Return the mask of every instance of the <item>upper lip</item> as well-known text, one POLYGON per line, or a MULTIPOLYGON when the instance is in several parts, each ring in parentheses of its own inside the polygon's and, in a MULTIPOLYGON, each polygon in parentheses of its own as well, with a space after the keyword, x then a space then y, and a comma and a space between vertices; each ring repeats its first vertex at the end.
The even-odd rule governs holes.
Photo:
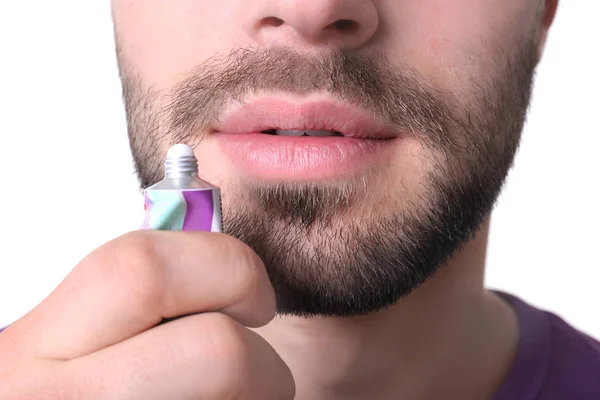
POLYGON ((398 133, 363 109, 353 106, 324 100, 318 101, 309 101, 300 103, 267 98, 263 98, 240 106, 225 113, 220 122, 214 127, 213 132, 230 133, 258 133, 263 131, 275 129, 288 130, 326 130, 340 133, 346 137, 362 139, 387 139, 397 137, 398 133))

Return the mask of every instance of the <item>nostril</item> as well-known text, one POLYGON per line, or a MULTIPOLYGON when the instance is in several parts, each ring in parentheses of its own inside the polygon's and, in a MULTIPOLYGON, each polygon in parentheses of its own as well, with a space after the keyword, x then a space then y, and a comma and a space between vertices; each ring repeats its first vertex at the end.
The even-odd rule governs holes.
POLYGON ((262 24, 265 26, 269 26, 278 27, 280 26, 285 22, 281 19, 276 17, 270 16, 272 17, 267 17, 263 19, 262 24))
POLYGON ((358 24, 356 21, 347 19, 340 19, 331 24, 330 26, 335 29, 342 31, 350 31, 358 29, 358 24))

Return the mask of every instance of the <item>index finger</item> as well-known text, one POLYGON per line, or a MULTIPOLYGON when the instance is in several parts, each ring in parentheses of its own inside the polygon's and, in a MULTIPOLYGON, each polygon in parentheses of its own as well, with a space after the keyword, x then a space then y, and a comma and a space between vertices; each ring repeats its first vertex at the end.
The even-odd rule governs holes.
POLYGON ((248 327, 257 327, 268 323, 275 315, 275 297, 263 264, 256 254, 246 245, 234 238, 223 234, 204 232, 137 231, 127 234, 102 246, 87 256, 41 304, 11 327, 17 342, 23 345, 23 351, 32 352, 34 356, 57 359, 69 359, 93 352, 132 337, 156 325, 165 318, 172 318, 189 314, 211 311, 221 311, 248 327))

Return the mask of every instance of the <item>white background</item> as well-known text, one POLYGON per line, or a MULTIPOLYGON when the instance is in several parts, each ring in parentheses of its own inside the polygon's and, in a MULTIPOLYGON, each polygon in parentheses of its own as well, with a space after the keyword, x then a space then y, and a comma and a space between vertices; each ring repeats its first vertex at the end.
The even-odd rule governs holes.
MULTIPOLYGON (((138 227, 142 217, 142 202, 129 152, 114 53, 109 1, 54 0, 0 1, 0 173, 0 326, 9 324, 40 302, 88 252, 109 239, 138 227)), ((600 338, 600 200, 598 188, 600 181, 600 99, 600 23, 600 2, 593 0, 562 0, 538 76, 532 105, 520 153, 494 215, 488 256, 487 285, 517 294, 533 304, 551 310, 584 331, 600 338)))

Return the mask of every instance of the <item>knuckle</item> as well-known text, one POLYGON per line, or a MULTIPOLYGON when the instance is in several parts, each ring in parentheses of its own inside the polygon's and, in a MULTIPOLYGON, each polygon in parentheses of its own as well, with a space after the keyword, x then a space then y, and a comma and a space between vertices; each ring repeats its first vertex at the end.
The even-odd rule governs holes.
POLYGON ((164 288, 164 270, 160 254, 157 250, 158 241, 155 235, 144 232, 130 232, 108 243, 93 255, 91 262, 97 270, 100 279, 109 283, 113 287, 113 292, 126 295, 132 301, 131 305, 145 309, 159 307, 162 301, 164 288))
POLYGON ((251 382, 248 381, 251 376, 252 356, 252 350, 250 344, 246 338, 243 327, 231 318, 223 314, 217 313, 204 315, 203 327, 207 334, 205 335, 207 348, 205 349, 209 358, 215 360, 214 365, 219 365, 218 378, 214 383, 219 391, 223 394, 229 394, 223 398, 235 398, 234 394, 239 394, 239 390, 244 390, 251 382))
POLYGON ((244 252, 245 256, 244 257, 246 261, 242 261, 240 265, 236 269, 237 273, 239 274, 238 279, 239 283, 240 297, 245 297, 256 292, 261 285, 261 279, 262 277, 256 265, 249 262, 252 257, 248 252, 244 252))
POLYGON ((207 332, 207 337, 209 341, 210 354, 235 365, 243 365, 247 363, 249 359, 249 349, 243 334, 241 325, 230 317, 220 313, 211 313, 205 315, 204 328, 207 332))
POLYGON ((213 385, 213 393, 219 393, 215 398, 224 399, 259 399, 270 398, 293 399, 295 394, 295 384, 289 368, 270 345, 260 336, 244 327, 228 316, 218 313, 203 315, 199 322, 203 327, 205 333, 204 353, 215 367, 213 385))
POLYGON ((235 297, 238 299, 244 298, 251 294, 256 292, 262 285, 262 280, 266 278, 262 261, 250 247, 240 242, 231 242, 230 246, 235 246, 235 250, 231 249, 229 253, 231 258, 229 261, 232 269, 232 282, 235 288, 235 297))

